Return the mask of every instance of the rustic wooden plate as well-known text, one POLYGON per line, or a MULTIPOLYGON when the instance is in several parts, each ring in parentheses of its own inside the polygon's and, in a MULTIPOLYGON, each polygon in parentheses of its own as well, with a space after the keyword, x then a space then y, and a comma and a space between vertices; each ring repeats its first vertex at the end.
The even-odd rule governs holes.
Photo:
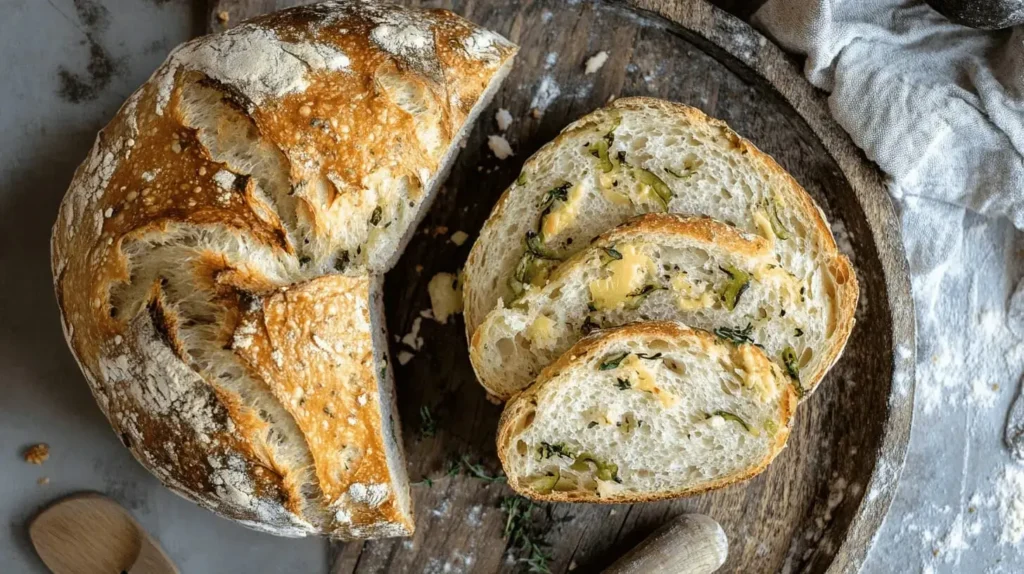
MULTIPOLYGON (((514 2, 464 0, 424 3, 450 9, 521 44, 517 66, 474 132, 418 236, 386 280, 386 305, 391 333, 408 334, 417 320, 425 343, 408 364, 397 367, 399 401, 411 477, 433 479, 414 487, 418 527, 414 538, 333 545, 333 572, 495 572, 527 567, 507 559, 501 498, 512 494, 506 486, 464 474, 446 477, 449 461, 463 457, 492 475, 499 468, 493 444, 500 408, 488 403, 469 366, 461 319, 442 325, 418 316, 430 304, 425 285, 436 272, 455 272, 462 264, 473 241, 458 247, 448 239, 458 229, 474 237, 500 194, 516 176, 523 161, 571 121, 620 95, 649 95, 687 103, 722 119, 780 162, 813 195, 832 223, 840 244, 855 263, 862 288, 857 325, 844 356, 813 398, 801 407, 788 448, 761 477, 718 492, 680 501, 618 506, 553 504, 534 514, 550 546, 550 571, 598 572, 672 516, 689 510, 707 513, 723 524, 731 543, 727 572, 854 572, 859 569, 892 499, 906 450, 911 421, 914 372, 914 328, 908 276, 897 219, 878 172, 831 119, 823 96, 802 79, 798 66, 750 26, 699 0, 633 0, 618 3, 545 0, 514 2), (506 135, 517 155, 500 162, 486 149, 486 135, 497 132, 492 115, 501 106, 516 119, 506 135), (583 62, 601 49, 611 56, 597 75, 583 75, 583 62), (423 421, 423 407, 430 411, 436 431, 423 421), (545 107, 540 118, 530 112, 545 107)), ((215 30, 268 10, 303 3, 292 0, 214 0, 210 23, 215 30)), ((396 340, 392 355, 413 350, 396 340)))

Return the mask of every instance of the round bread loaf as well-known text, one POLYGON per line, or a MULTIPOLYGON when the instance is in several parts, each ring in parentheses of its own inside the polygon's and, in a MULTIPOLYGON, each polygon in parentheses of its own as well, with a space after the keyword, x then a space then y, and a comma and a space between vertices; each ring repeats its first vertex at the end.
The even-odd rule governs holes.
POLYGON ((413 520, 380 304, 381 274, 397 260, 473 122, 511 67, 515 45, 446 11, 409 9, 363 2, 326 2, 261 17, 221 34, 200 38, 177 48, 100 134, 64 198, 52 237, 52 270, 66 338, 111 425, 139 461, 176 492, 228 518, 279 535, 325 534, 346 539, 412 534, 413 520))

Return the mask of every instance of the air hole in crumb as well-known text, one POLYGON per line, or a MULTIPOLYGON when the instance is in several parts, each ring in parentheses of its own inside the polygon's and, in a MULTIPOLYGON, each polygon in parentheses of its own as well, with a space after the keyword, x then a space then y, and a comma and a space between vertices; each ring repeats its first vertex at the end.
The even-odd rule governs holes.
POLYGON ((516 450, 519 455, 524 456, 528 453, 528 448, 527 444, 523 441, 519 440, 516 445, 516 450))
POLYGON ((509 338, 503 338, 498 341, 496 345, 500 355, 504 358, 507 358, 513 355, 515 351, 515 344, 513 340, 509 338))

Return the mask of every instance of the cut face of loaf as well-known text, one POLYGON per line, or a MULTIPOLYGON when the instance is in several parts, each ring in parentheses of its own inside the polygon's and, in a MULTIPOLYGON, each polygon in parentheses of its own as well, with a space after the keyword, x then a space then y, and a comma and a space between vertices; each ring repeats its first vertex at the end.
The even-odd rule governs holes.
POLYGON ((219 514, 267 532, 292 536, 318 534, 347 539, 410 535, 414 528, 380 300, 382 273, 391 266, 428 207, 463 139, 510 69, 516 46, 448 12, 352 1, 319 3, 264 16, 221 34, 199 38, 176 49, 100 134, 88 159, 76 173, 52 233, 52 269, 66 337, 102 410, 131 452, 169 487, 219 514))
POLYGON ((495 309, 476 331, 471 344, 471 360, 481 383, 494 395, 504 400, 528 386, 542 369, 565 352, 583 336, 595 330, 641 321, 671 320, 716 333, 722 339, 756 344, 788 372, 799 395, 814 387, 841 348, 842 340, 837 338, 837 301, 828 284, 815 275, 810 281, 797 279, 778 263, 766 239, 744 234, 716 220, 648 213, 604 235, 558 267, 544 286, 530 291, 506 308, 495 309))
POLYGON ((718 488, 760 473, 785 446, 797 398, 785 374, 754 345, 729 343, 708 333, 669 322, 648 322, 598 332, 580 341, 542 373, 535 384, 507 404, 499 425, 498 449, 510 486, 527 497, 549 500, 597 502, 633 502, 683 496, 718 488))
POLYGON ((507 306, 523 293, 542 286, 552 268, 560 261, 586 247, 592 239, 635 216, 653 211, 712 217, 765 239, 784 269, 801 281, 825 283, 838 302, 837 330, 844 341, 852 326, 858 291, 850 262, 839 253, 827 224, 810 196, 777 163, 721 123, 686 105, 648 98, 623 98, 572 123, 526 162, 519 178, 500 199, 474 245, 466 265, 464 296, 467 333, 470 337, 500 300, 507 306))

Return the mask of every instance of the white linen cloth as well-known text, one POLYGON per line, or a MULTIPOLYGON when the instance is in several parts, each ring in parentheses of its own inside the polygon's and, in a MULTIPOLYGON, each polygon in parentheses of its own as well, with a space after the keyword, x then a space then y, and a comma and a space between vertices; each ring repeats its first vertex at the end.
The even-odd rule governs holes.
POLYGON ((1024 27, 1000 31, 981 31, 954 24, 919 0, 770 0, 752 17, 755 25, 789 51, 805 56, 805 74, 811 83, 827 92, 830 112, 858 146, 890 176, 889 187, 901 215, 904 240, 912 276, 918 328, 915 418, 910 449, 897 497, 864 567, 864 572, 1024 572, 1024 468, 1012 463, 1000 441, 1005 415, 1024 371, 1024 104, 1024 27))

